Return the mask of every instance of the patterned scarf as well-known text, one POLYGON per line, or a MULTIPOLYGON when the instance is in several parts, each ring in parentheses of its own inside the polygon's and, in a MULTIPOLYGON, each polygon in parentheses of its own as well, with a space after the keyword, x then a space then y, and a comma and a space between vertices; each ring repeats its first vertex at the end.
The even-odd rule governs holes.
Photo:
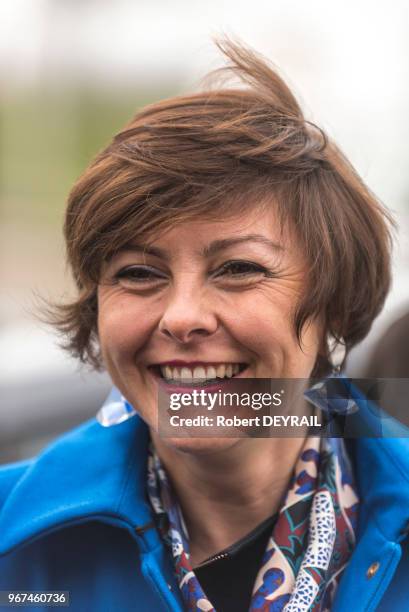
MULTIPOLYGON (((317 437, 308 437, 298 459, 288 490, 284 496, 272 534, 268 542, 255 583, 249 612, 323 612, 330 610, 340 578, 354 547, 358 505, 358 499, 353 481, 352 473, 342 438, 321 439, 317 437)), ((154 449, 151 447, 148 459, 148 494, 163 537, 172 552, 177 580, 188 612, 215 611, 196 577, 189 560, 189 539, 180 508, 166 474, 154 449)))

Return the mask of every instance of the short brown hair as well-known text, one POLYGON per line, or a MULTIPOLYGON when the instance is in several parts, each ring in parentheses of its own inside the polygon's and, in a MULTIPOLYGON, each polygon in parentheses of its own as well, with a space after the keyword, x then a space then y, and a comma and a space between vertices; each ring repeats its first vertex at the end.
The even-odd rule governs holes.
MULTIPOLYGON (((299 340, 303 326, 312 316, 323 315, 327 332, 344 339, 348 350, 365 336, 383 305, 390 283, 391 217, 366 186, 339 150, 318 127, 306 120, 295 98, 276 70, 255 52, 235 42, 224 40, 216 43, 229 61, 223 72, 241 78, 241 87, 219 84, 195 94, 168 99, 141 110, 97 157, 75 184, 69 196, 65 226, 68 259, 78 288, 77 300, 59 307, 54 321, 67 338, 66 346, 73 354, 97 367, 101 365, 98 347, 96 290, 102 264, 132 239, 145 238, 175 224, 191 218, 225 215, 250 206, 249 202, 274 202, 278 207, 280 219, 291 223, 302 241, 309 266, 309 288, 294 316, 294 324, 299 340)), ((315 376, 328 370, 328 361, 320 357, 315 368, 315 376)))

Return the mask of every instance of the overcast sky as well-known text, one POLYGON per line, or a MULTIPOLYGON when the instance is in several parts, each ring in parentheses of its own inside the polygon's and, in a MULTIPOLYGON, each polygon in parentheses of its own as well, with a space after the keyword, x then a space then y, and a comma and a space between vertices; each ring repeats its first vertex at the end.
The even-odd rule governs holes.
POLYGON ((378 1, 271 0, 209 0, 205 2, 152 0, 148 2, 132 0, 2 0, 0 7, 0 78, 5 92, 50 81, 56 86, 77 82, 144 88, 175 80, 183 90, 195 88, 201 76, 220 62, 210 38, 224 32, 239 37, 266 55, 279 66, 300 97, 309 117, 324 125, 345 150, 372 187, 392 208, 403 209, 409 197, 407 176, 409 129, 409 37, 408 2, 404 0, 378 1))

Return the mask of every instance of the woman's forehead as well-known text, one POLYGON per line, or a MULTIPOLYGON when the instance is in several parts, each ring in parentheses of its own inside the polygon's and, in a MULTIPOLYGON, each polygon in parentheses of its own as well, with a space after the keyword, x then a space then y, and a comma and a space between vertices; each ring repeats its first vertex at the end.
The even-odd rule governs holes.
POLYGON ((248 211, 245 215, 232 215, 227 218, 197 219, 182 221, 173 226, 144 238, 139 238, 131 242, 135 245, 146 244, 146 250, 170 246, 195 245, 206 256, 226 248, 250 243, 274 251, 283 251, 288 244, 290 232, 278 220, 272 211, 270 212, 248 211))

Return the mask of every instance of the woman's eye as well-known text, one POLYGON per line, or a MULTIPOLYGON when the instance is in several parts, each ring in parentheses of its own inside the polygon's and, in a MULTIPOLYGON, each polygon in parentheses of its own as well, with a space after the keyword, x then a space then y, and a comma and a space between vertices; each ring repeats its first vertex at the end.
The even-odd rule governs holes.
POLYGON ((115 274, 115 280, 128 282, 133 283, 148 283, 157 282, 165 279, 166 277, 164 273, 154 268, 147 266, 130 266, 120 270, 120 271, 115 274))
POLYGON ((216 278, 219 277, 235 278, 240 279, 240 278, 263 274, 268 276, 268 270, 262 266, 258 264, 252 262, 244 261, 231 261, 227 262, 216 271, 215 276, 216 278))

